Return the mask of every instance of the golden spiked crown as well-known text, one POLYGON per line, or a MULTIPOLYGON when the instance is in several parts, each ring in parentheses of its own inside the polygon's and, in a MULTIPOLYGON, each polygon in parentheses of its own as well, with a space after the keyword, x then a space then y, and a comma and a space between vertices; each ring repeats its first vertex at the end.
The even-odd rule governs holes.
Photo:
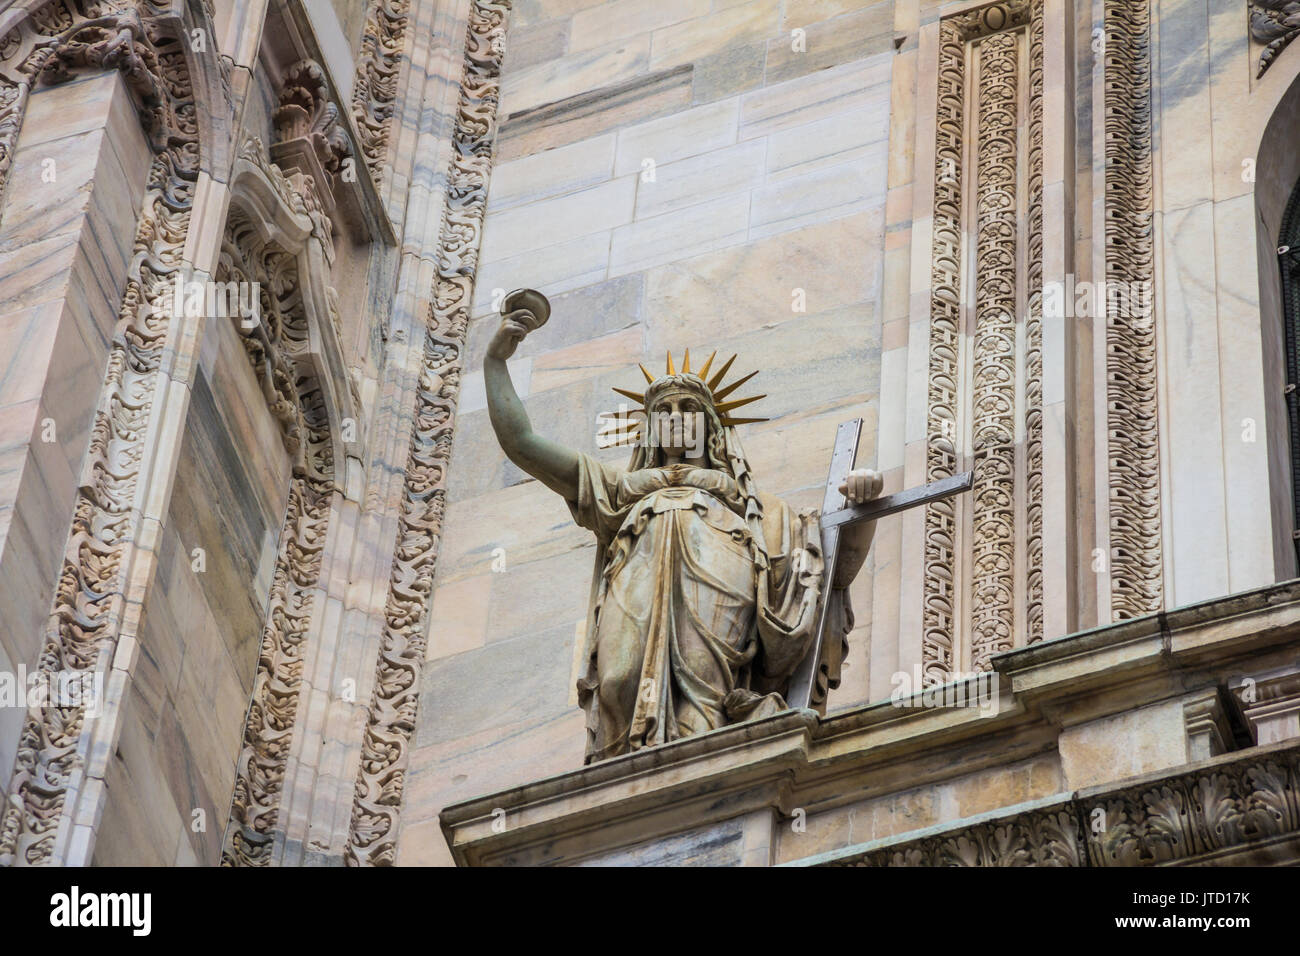
MULTIPOLYGON (((690 366, 690 356, 688 348, 683 355, 681 373, 693 375, 705 383, 714 408, 724 427, 767 421, 764 417, 733 417, 730 412, 767 396, 763 394, 727 401, 728 396, 756 375, 757 369, 724 386, 722 382, 737 357, 734 353, 710 379, 709 372, 717 354, 716 349, 699 370, 693 372, 690 366)), ((598 439, 616 439, 604 443, 603 448, 638 442, 643 435, 642 426, 647 419, 646 393, 614 387, 613 391, 637 403, 640 408, 601 414, 602 418, 614 420, 614 426, 598 435, 598 439)), ((674 376, 678 373, 670 350, 666 362, 666 376, 674 376)), ((648 385, 653 385, 657 380, 642 363, 638 365, 648 385)))

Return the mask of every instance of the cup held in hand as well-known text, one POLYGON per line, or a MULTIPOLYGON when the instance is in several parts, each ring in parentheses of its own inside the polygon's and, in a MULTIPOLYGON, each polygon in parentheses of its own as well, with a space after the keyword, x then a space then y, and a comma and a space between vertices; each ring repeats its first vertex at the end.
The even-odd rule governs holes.
POLYGON ((518 310, 526 310, 532 313, 536 320, 534 328, 538 328, 546 323, 550 315, 550 304, 546 296, 537 290, 529 289, 519 289, 511 292, 504 297, 500 314, 505 315, 518 310))

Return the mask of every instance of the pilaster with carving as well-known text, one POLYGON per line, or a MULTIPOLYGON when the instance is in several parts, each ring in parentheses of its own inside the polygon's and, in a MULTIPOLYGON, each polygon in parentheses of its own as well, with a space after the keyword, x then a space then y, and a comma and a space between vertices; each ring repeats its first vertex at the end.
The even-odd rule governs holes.
POLYGON ((1041 0, 993 4, 940 21, 927 398, 926 479, 935 481, 968 467, 975 473, 969 502, 939 501, 926 508, 922 595, 922 669, 926 683, 941 683, 959 666, 987 670, 991 654, 1042 638, 1042 250, 1043 10, 1041 0))
MULTIPOLYGON (((1111 621, 1151 614, 1163 606, 1163 562, 1161 533, 1157 363, 1155 322, 1149 309, 1135 308, 1135 296, 1107 296, 1105 324, 1108 488, 1111 621)), ((1105 0, 1105 84, 1105 277, 1108 289, 1152 288, 1154 279, 1150 14, 1149 0, 1105 0)))
MULTIPOLYGON (((279 247, 241 205, 238 179, 226 228, 216 280, 257 283, 262 293, 258 322, 250 329, 241 328, 241 340, 294 465, 288 501, 259 648, 259 654, 236 774, 222 858, 223 866, 265 866, 271 862, 284 777, 299 709, 306 645, 311 629, 329 527, 336 496, 334 434, 320 378, 309 354, 310 324, 303 297, 304 277, 298 250, 279 247)), ((250 140, 240 154, 272 188, 283 211, 300 221, 307 241, 329 246, 329 220, 319 212, 315 183, 298 173, 299 188, 271 164, 260 141, 250 140)))
POLYGON ((83 794, 91 816, 120 730, 120 711, 130 678, 131 657, 116 654, 126 618, 142 604, 154 557, 142 529, 141 497, 152 458, 150 441, 159 424, 155 409, 160 372, 174 336, 167 304, 173 274, 184 270, 183 253, 198 172, 199 144, 192 77, 184 36, 200 25, 212 36, 211 23, 194 24, 177 18, 170 3, 147 0, 56 0, 32 10, 0 39, 0 196, 8 173, 28 96, 42 84, 60 82, 84 71, 118 70, 124 77, 155 155, 134 241, 134 256, 114 329, 67 543, 37 666, 46 674, 98 671, 106 674, 107 697, 96 720, 88 720, 85 707, 31 707, 24 721, 15 767, 0 818, 0 864, 45 864, 65 861, 72 846, 85 847, 93 840, 90 823, 74 823, 83 794))
POLYGON ((376 183, 383 184, 389 155, 391 134, 401 72, 401 60, 409 20, 410 0, 369 0, 352 98, 352 110, 361 139, 360 152, 376 183))
POLYGON ((396 857, 399 816, 411 737, 414 730, 429 621, 428 616, 445 506, 447 464, 450 452, 495 141, 500 73, 510 0, 474 0, 470 12, 431 313, 428 317, 417 396, 416 419, 408 458, 395 552, 385 606, 385 616, 345 855, 348 865, 392 865, 396 857))

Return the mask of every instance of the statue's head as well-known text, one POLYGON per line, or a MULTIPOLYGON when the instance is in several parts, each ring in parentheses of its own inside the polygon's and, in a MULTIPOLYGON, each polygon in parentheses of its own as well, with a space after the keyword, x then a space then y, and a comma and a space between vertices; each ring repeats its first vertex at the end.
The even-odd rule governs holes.
POLYGON ((621 414, 621 419, 607 435, 619 439, 608 444, 644 443, 647 453, 643 459, 645 465, 653 466, 671 458, 717 466, 717 458, 725 462, 723 430, 740 424, 767 420, 763 418, 733 418, 730 411, 765 397, 761 395, 729 401, 728 396, 757 373, 750 373, 725 386, 723 380, 735 359, 734 355, 711 378, 709 373, 715 356, 715 351, 697 372, 691 372, 688 349, 679 372, 675 367, 672 356, 668 354, 665 374, 656 378, 642 365, 641 370, 648 384, 643 394, 615 387, 616 392, 638 403, 641 407, 621 414))

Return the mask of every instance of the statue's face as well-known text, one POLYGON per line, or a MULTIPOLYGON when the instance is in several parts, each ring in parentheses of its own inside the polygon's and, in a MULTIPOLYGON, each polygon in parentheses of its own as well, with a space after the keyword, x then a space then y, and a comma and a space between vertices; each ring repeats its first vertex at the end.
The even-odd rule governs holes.
POLYGON ((706 448, 707 430, 707 418, 702 400, 696 396, 685 392, 665 395, 657 401, 649 414, 649 427, 653 429, 657 443, 667 457, 697 459, 703 457, 706 448))

